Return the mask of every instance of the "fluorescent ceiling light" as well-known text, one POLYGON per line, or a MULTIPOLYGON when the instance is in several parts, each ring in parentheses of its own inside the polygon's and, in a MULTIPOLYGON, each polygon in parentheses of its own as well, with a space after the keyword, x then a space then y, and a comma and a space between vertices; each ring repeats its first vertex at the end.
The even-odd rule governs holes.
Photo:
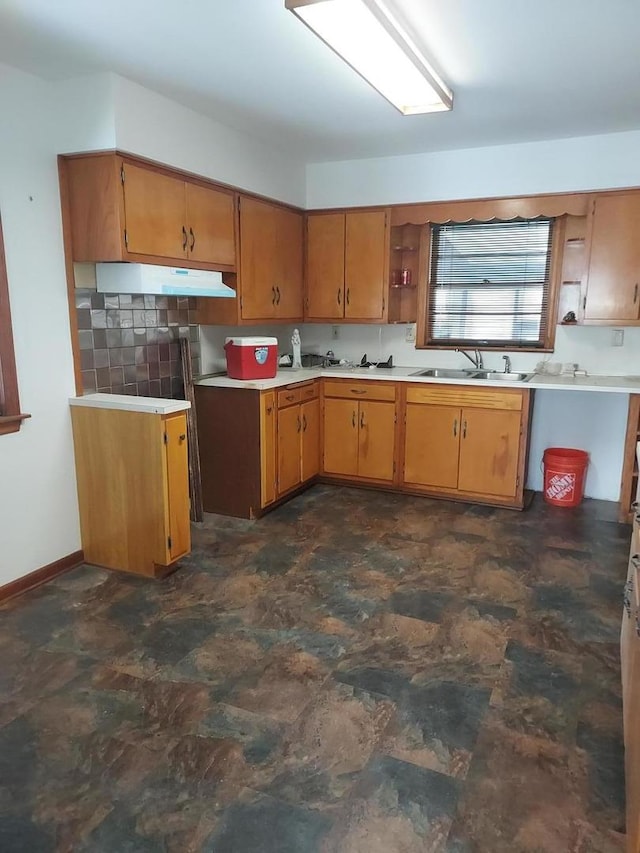
POLYGON ((379 0, 285 0, 285 5, 382 95, 405 115, 447 110, 452 109, 453 93, 434 70, 412 38, 379 0))

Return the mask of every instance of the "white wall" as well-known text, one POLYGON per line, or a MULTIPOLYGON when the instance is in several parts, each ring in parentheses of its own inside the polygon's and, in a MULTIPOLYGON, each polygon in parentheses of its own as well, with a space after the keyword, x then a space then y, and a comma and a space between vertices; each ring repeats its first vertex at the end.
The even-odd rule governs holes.
POLYGON ((307 208, 420 202, 439 200, 506 196, 612 188, 640 185, 640 159, 636 156, 640 146, 640 131, 550 141, 362 160, 309 164, 307 168, 307 208))
MULTIPOLYGON (((0 69, 0 114, 4 116, 0 138, 0 213, 3 225, 20 397, 22 410, 33 415, 18 433, 0 437, 0 585, 76 551, 80 546, 76 491, 68 397, 75 394, 62 243, 56 152, 60 132, 69 130, 69 117, 52 86, 4 65, 0 69)), ((108 142, 104 122, 99 127, 86 120, 87 137, 108 142)))
POLYGON ((292 158, 290 154, 276 150, 254 138, 216 122, 207 117, 119 76, 113 75, 113 86, 117 148, 154 159, 172 166, 296 205, 305 206, 305 169, 303 163, 292 158))

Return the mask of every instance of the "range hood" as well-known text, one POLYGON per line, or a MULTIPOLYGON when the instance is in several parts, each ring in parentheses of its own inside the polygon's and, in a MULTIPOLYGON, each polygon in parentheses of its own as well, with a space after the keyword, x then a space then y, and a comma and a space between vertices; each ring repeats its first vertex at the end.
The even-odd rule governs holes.
POLYGON ((218 272, 156 265, 119 262, 109 263, 96 263, 96 279, 97 291, 105 293, 146 294, 188 296, 198 296, 235 298, 237 292, 222 282, 222 273, 218 272))

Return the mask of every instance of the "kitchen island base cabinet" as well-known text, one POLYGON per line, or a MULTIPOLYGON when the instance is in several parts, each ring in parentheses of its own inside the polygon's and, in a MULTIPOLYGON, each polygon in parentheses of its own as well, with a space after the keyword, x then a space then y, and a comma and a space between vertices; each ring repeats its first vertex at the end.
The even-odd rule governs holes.
POLYGON ((155 577, 165 575, 178 560, 190 552, 190 535, 186 417, 184 413, 164 415, 107 408, 71 406, 82 541, 85 561, 100 566, 155 577))
POLYGON ((406 390, 402 483, 405 488, 444 496, 522 508, 524 501, 524 484, 530 411, 530 391, 469 388, 462 386, 423 386, 413 385, 406 390))

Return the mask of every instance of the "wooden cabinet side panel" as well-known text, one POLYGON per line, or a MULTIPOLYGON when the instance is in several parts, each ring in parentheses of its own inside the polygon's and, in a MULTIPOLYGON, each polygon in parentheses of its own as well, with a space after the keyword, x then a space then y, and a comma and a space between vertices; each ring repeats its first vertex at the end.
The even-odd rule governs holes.
POLYGON ((520 412, 471 409, 462 409, 462 420, 458 488, 463 491, 489 496, 516 497, 520 441, 521 417, 520 412))
POLYGON ((441 488, 455 489, 458 484, 459 444, 461 413, 458 407, 435 406, 407 403, 406 408, 403 481, 407 485, 413 484, 441 488))
POLYGON ((305 316, 311 319, 342 319, 344 315, 345 213, 308 215, 306 225, 306 284, 307 296, 305 316))
POLYGON ((305 482, 318 474, 320 470, 320 404, 318 398, 302 403, 300 407, 302 419, 301 475, 302 482, 305 482))
POLYGON ((365 478, 392 481, 394 476, 395 420, 395 404, 382 402, 361 401, 359 405, 359 440, 358 475, 365 478))
POLYGON ((260 392, 247 389, 219 388, 196 385, 195 391, 204 511, 251 518, 261 505, 260 444, 260 392))
POLYGON ((325 398, 324 403, 323 432, 323 471, 328 474, 350 475, 354 477, 358 475, 359 413, 359 405, 357 401, 329 398, 325 398))
POLYGON ((590 247, 585 314, 586 320, 638 320, 640 310, 640 192, 611 196, 604 195, 597 198, 589 227, 589 241, 590 247))
POLYGON ((164 564, 167 547, 166 504, 166 463, 161 416, 143 413, 72 406, 72 417, 83 548, 87 562, 111 568, 126 570, 151 576, 155 575, 155 563, 164 564))
POLYGON ((168 533, 170 541, 168 548, 168 558, 165 564, 168 565, 191 551, 190 507, 188 461, 187 423, 185 414, 179 414, 164 419, 166 463, 168 524, 168 533))
POLYGON ((386 270, 388 263, 387 217, 385 211, 365 211, 361 212, 348 212, 346 216, 345 239, 345 319, 383 320, 385 311, 386 270))
POLYGON ((278 410, 277 444, 278 448, 278 495, 286 493, 301 483, 301 434, 302 426, 300 406, 294 405, 289 407, 278 410))
POLYGON ((63 173, 68 193, 73 261, 81 262, 114 261, 122 260, 124 253, 124 228, 120 171, 120 162, 115 154, 65 159, 63 173))
POLYGON ((186 216, 185 181, 129 163, 124 163, 124 181, 125 224, 127 232, 127 248, 130 253, 179 259, 187 257, 188 238, 186 216))
POLYGON ((260 403, 260 445, 261 467, 261 506, 265 507, 276 499, 276 478, 277 474, 276 463, 277 444, 276 439, 276 396, 275 391, 266 391, 261 394, 260 403))
POLYGON ((236 261, 235 226, 235 202, 233 193, 213 189, 187 182, 186 189, 187 220, 189 231, 189 259, 215 265, 235 267, 236 261))

